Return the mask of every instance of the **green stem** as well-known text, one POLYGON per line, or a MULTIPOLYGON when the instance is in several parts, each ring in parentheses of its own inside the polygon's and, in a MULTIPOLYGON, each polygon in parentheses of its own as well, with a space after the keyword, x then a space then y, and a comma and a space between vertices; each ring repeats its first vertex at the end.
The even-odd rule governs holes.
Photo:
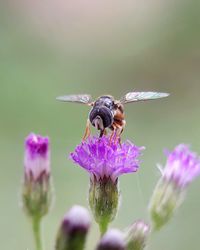
POLYGON ((101 237, 105 234, 108 228, 108 221, 106 220, 102 220, 99 224, 100 234, 101 232, 101 237))
POLYGON ((42 250, 42 246, 41 231, 41 218, 34 217, 36 218, 33 218, 32 222, 33 232, 35 243, 36 250, 42 250))

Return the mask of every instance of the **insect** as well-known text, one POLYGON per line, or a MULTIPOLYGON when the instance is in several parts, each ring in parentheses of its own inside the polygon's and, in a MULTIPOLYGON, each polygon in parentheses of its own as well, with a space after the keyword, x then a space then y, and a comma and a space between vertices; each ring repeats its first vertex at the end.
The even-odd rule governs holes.
POLYGON ((115 138, 120 140, 121 133, 123 132, 126 123, 124 113, 124 104, 135 102, 142 101, 152 100, 169 96, 169 93, 151 92, 130 92, 122 96, 120 100, 115 100, 113 96, 109 95, 104 95, 99 97, 93 101, 90 95, 84 94, 72 95, 60 96, 55 99, 65 102, 72 102, 76 103, 85 104, 91 107, 87 121, 85 133, 83 139, 84 140, 88 138, 90 134, 90 123, 98 130, 100 131, 100 138, 106 133, 106 129, 110 129, 112 131, 110 139, 112 140, 115 135, 115 138))

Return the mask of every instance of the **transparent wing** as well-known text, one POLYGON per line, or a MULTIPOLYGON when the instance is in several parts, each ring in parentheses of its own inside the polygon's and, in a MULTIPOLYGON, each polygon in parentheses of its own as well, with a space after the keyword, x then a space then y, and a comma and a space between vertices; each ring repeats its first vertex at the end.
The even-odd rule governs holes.
POLYGON ((120 103, 125 104, 125 103, 134 102, 142 101, 151 100, 162 98, 169 96, 169 94, 168 93, 154 92, 130 92, 128 93, 120 99, 120 103))
POLYGON ((56 98, 57 100, 65 102, 73 102, 77 103, 90 104, 92 101, 92 99, 90 95, 84 94, 78 94, 76 95, 72 95, 60 96, 56 98))

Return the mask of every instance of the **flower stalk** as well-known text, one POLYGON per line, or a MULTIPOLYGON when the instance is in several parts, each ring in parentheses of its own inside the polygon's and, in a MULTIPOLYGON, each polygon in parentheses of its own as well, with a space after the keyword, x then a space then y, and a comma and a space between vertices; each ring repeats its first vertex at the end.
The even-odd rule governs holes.
POLYGON ((36 250, 42 250, 43 248, 42 243, 41 228, 41 218, 34 217, 32 220, 33 236, 34 234, 35 246, 36 250))

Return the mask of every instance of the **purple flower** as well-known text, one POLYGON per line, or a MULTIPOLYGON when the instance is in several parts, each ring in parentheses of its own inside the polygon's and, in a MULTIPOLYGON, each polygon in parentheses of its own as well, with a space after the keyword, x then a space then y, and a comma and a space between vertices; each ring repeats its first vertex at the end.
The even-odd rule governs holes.
POLYGON ((138 157, 140 156, 141 152, 145 147, 138 147, 133 144, 129 141, 120 145, 110 141, 109 137, 105 136, 101 138, 92 137, 78 145, 73 153, 71 153, 71 157, 75 163, 83 168, 90 173, 91 179, 98 179, 96 180, 103 179, 104 177, 111 178, 114 183, 118 177, 123 174, 127 173, 136 172, 139 167, 139 162, 138 157))
POLYGON ((48 137, 42 137, 42 136, 32 133, 26 138, 25 145, 25 150, 24 165, 25 177, 26 179, 36 181, 40 179, 44 176, 48 177, 50 172, 50 168, 49 147, 49 141, 48 137))
POLYGON ((83 250, 85 245, 87 235, 90 227, 91 221, 90 215, 87 209, 83 207, 76 205, 74 205, 64 217, 59 228, 57 236, 55 249, 58 250, 83 250))
POLYGON ((87 209, 83 207, 78 205, 74 205, 65 215, 62 222, 62 228, 66 234, 74 233, 76 230, 79 231, 86 233, 88 232, 91 223, 91 219, 89 213, 87 209))
POLYGON ((117 229, 111 229, 107 231, 101 239, 96 249, 99 250, 125 250, 125 246, 124 237, 123 233, 117 229))
POLYGON ((195 153, 191 151, 190 150, 189 146, 184 144, 179 144, 181 145, 176 146, 174 150, 170 153, 168 153, 168 156, 166 165, 163 171, 163 178, 168 181, 170 182, 174 182, 178 188, 183 188, 186 186, 196 178, 200 173, 200 157, 195 153))
POLYGON ((184 200, 185 193, 185 189, 200 173, 200 157, 195 153, 190 151, 190 147, 184 144, 180 144, 171 152, 167 152, 167 162, 165 167, 162 171, 162 175, 157 184, 155 188, 149 205, 149 209, 151 216, 152 221, 154 230, 158 230, 166 224, 172 217, 177 209, 181 204, 184 200))

